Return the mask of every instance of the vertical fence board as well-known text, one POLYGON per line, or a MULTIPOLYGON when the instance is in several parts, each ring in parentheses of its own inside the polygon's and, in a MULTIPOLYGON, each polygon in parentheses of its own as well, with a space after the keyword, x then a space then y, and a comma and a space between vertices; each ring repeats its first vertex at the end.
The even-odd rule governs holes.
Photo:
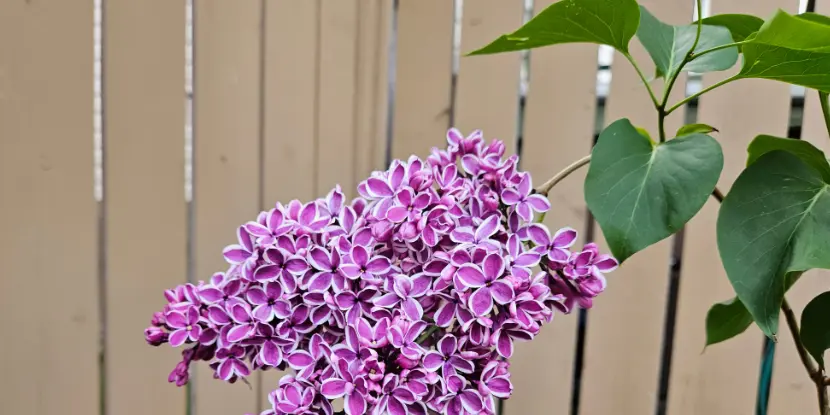
POLYGON ((44 415, 63 412, 70 407, 74 413, 97 413, 99 402, 99 322, 97 284, 97 234, 96 207, 92 192, 93 178, 92 138, 93 134, 93 4, 89 1, 35 2, 0 2, 0 213, 0 311, 3 315, 4 342, 0 366, 5 378, 0 384, 0 413, 44 415))
MULTIPOLYGON (((235 229, 242 223, 255 218, 260 207, 260 47, 261 2, 228 3, 219 1, 200 0, 195 3, 194 20, 195 67, 194 92, 194 225, 193 233, 195 276, 196 281, 207 281, 214 272, 223 271, 228 267, 221 253, 224 247, 235 242, 235 229)), ((259 392, 254 375, 248 380, 254 385, 253 390, 241 382, 230 384, 214 379, 212 369, 203 363, 196 367, 197 378, 194 388, 194 414, 203 415, 256 412, 259 392)))
MULTIPOLYGON (((814 384, 809 378, 799 358, 791 336, 787 330, 783 316, 780 323, 781 334, 777 345, 774 372, 770 400, 770 413, 774 415, 797 414, 809 414, 817 412, 817 398, 814 384)), ((816 296, 830 289, 830 270, 813 270, 804 274, 787 294, 787 299, 799 320, 804 307, 816 296)), ((810 142, 827 153, 830 149, 830 137, 827 130, 816 91, 808 89, 806 93, 804 114, 801 138, 810 142)), ((816 13, 830 14, 830 1, 818 0, 816 6, 816 13)))
POLYGON ((355 120, 356 108, 356 84, 358 25, 358 0, 343 0, 336 2, 321 2, 320 15, 319 64, 317 124, 318 136, 316 198, 326 193, 336 184, 340 184, 348 197, 356 195, 356 186, 354 173, 356 152, 355 120))
MULTIPOLYGON (((701 354, 705 341, 705 317, 710 306, 735 296, 722 267, 716 244, 716 224, 719 203, 711 197, 699 214, 688 224, 682 270, 682 279, 675 346, 675 366, 673 370, 669 401, 671 414, 729 413, 754 413, 763 338, 755 326, 739 337, 707 349, 701 354)), ((700 101, 698 121, 715 126, 720 132, 714 134, 722 146, 724 157, 724 168, 718 187, 726 194, 745 165, 746 147, 753 137, 762 132, 785 137, 788 121, 790 102, 787 85, 761 80, 743 80, 725 86, 705 95, 700 101)), ((778 7, 792 10, 798 1, 769 0, 750 2, 735 0, 717 0, 712 5, 711 14, 734 13, 745 13, 768 17, 778 7)), ((727 75, 721 74, 706 74, 702 86, 710 85, 727 75)))
POLYGON ((186 218, 183 180, 184 166, 184 64, 185 6, 183 1, 156 0, 150 1, 108 0, 105 5, 104 28, 104 103, 105 173, 107 276, 107 365, 106 380, 108 411, 113 414, 182 414, 185 408, 185 390, 166 383, 166 377, 179 359, 178 350, 154 349, 139 341, 139 334, 148 324, 153 312, 161 309, 164 303, 163 290, 186 281, 186 218))
POLYGON ((318 58, 317 51, 319 29, 318 20, 318 3, 313 1, 300 2, 267 2, 266 14, 265 85, 265 130, 264 134, 265 160, 265 207, 270 207, 277 201, 285 202, 294 198, 309 200, 315 195, 315 150, 318 58), (292 42, 285 42, 286 38, 291 38, 292 42))
MULTIPOLYGON (((521 168, 532 173, 537 186, 569 164, 590 152, 593 138, 596 96, 595 91, 598 48, 580 44, 532 50, 530 58, 530 80, 525 113, 524 137, 521 158, 521 168)), ((505 405, 505 414, 567 414, 571 399, 577 313, 575 309, 571 315, 557 314, 550 325, 544 328, 534 341, 519 344, 511 362, 512 381, 514 385, 514 395, 505 405)), ((587 218, 582 187, 586 170, 582 169, 558 184, 549 194, 552 206, 544 222, 554 231, 562 227, 569 226, 582 233, 587 218)), ((538 13, 553 2, 549 0, 536 3, 534 12, 538 13)))
POLYGON ((445 0, 400 0, 398 14, 396 76, 392 152, 393 157, 406 159, 414 153, 422 158, 429 154, 431 147, 436 146, 442 147, 446 144, 445 137, 452 105, 450 101, 452 33, 453 19, 453 2, 445 0))
MULTIPOLYGON (((355 116, 355 135, 356 151, 353 183, 358 183, 368 176, 372 171, 384 168, 386 149, 386 141, 388 117, 388 94, 389 46, 392 18, 392 2, 384 0, 358 1, 358 16, 359 28, 357 46, 357 71, 356 88, 357 100, 355 116)), ((355 190, 350 188, 353 195, 355 190)))
MULTIPOLYGON (((475 57, 462 57, 460 61, 457 92, 455 126, 465 133, 478 129, 483 130, 486 139, 498 138, 505 142, 508 156, 516 147, 517 117, 519 72, 521 56, 518 52, 500 55, 475 57)), ((485 45, 504 33, 510 32, 521 26, 524 9, 523 0, 474 0, 465 2, 462 15, 460 52, 462 55, 485 45)))
MULTIPOLYGON (((317 196, 316 181, 316 117, 318 92, 317 85, 318 76, 319 2, 315 1, 266 2, 265 31, 265 60, 264 139, 264 204, 263 209, 270 208, 278 201, 285 204, 292 199, 308 201, 317 196)), ((270 408, 266 394, 275 389, 283 372, 269 371, 262 374, 262 385, 259 396, 262 408, 270 408)))
MULTIPOLYGON (((596 302, 589 315, 585 357, 585 373, 583 377, 582 414, 632 413, 641 414, 652 412, 656 401, 662 339, 665 312, 671 237, 631 257, 616 271, 608 276, 608 289, 596 302)), ((605 119, 607 125, 621 118, 629 118, 633 124, 647 129, 654 138, 658 137, 656 111, 645 89, 635 71, 622 55, 617 53, 614 59, 605 119)), ((693 3, 685 0, 650 0, 639 2, 660 19, 672 24, 681 24, 691 21, 693 3)), ((635 39, 631 43, 632 54, 646 75, 655 73, 649 56, 635 39)), ((671 136, 681 123, 683 117, 679 113, 671 115, 666 123, 667 135, 671 136)), ((685 77, 680 77, 672 94, 672 102, 682 98, 685 77)), ((661 82, 652 82, 658 98, 662 97, 661 82)), ((607 250, 603 237, 599 236, 597 240, 607 250)))

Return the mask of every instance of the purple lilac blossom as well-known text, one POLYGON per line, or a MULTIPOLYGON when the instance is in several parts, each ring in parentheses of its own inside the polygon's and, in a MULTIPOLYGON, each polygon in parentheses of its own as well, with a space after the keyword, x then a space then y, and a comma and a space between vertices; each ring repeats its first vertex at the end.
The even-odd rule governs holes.
POLYGON ((434 148, 426 161, 413 156, 406 161, 395 160, 387 171, 376 171, 356 188, 360 196, 348 203, 338 185, 322 199, 305 203, 295 200, 275 206, 237 229, 237 243, 222 251, 229 267, 203 283, 185 284, 165 292, 168 304, 154 315, 144 335, 150 345, 184 346, 181 360, 167 378, 180 387, 189 381, 191 362, 206 361, 218 378, 230 382, 242 380, 256 370, 291 370, 268 396, 271 406, 260 415, 333 414, 332 401, 342 398, 345 414, 412 414, 493 415, 497 399, 508 399, 513 391, 507 359, 513 355, 515 342, 532 340, 557 311, 569 313, 575 305, 589 307, 606 286, 605 274, 617 268, 618 262, 589 242, 580 252, 571 249, 578 235, 569 227, 552 233, 537 217, 551 208, 547 199, 533 192, 531 174, 517 170, 518 156, 504 157, 505 145, 498 140, 486 145, 480 130, 466 137, 453 128, 447 134, 447 149, 434 148))

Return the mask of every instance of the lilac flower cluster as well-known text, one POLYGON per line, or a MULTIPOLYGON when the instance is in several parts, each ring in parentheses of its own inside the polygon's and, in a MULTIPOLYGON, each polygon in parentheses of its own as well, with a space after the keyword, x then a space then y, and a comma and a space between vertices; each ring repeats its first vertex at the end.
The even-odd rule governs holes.
POLYGON ((586 308, 605 287, 604 274, 617 267, 616 259, 599 253, 594 243, 572 251, 577 233, 568 227, 551 234, 545 226, 535 222, 536 215, 551 208, 546 198, 533 191, 530 173, 517 171, 518 156, 504 158, 505 146, 498 140, 486 145, 479 131, 465 137, 453 129, 447 133, 448 149, 434 149, 426 161, 413 156, 406 162, 395 160, 387 171, 375 172, 358 186, 360 197, 347 204, 339 187, 325 197, 305 204, 295 200, 265 212, 238 229, 238 243, 223 250, 230 268, 204 282, 183 285, 165 292, 168 303, 144 333, 151 345, 189 346, 168 379, 180 386, 188 381, 190 363, 196 360, 208 361, 218 378, 231 382, 246 378, 252 370, 293 369, 268 396, 272 405, 263 415, 302 414, 333 414, 332 401, 343 397, 347 414, 494 414, 496 398, 508 398, 512 391, 507 359, 512 356, 515 340, 531 340, 557 310, 568 313, 575 303, 586 308))

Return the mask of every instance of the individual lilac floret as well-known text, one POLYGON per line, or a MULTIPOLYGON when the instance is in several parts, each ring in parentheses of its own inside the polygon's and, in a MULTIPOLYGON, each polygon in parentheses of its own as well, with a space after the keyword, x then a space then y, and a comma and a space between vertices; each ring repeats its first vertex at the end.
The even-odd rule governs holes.
POLYGON ((154 314, 144 334, 148 344, 182 347, 182 357, 167 379, 180 387, 189 381, 191 363, 205 361, 219 380, 241 382, 255 370, 290 370, 268 396, 270 406, 261 415, 333 415, 333 401, 341 399, 346 415, 424 415, 431 413, 458 415, 494 415, 497 399, 508 399, 513 391, 507 358, 513 356, 516 342, 532 340, 557 311, 569 312, 576 306, 589 307, 606 286, 605 274, 617 268, 618 262, 591 243, 575 252, 576 230, 564 228, 552 233, 537 217, 551 208, 549 202, 533 190, 531 174, 518 170, 518 156, 505 157, 505 144, 497 140, 487 144, 479 130, 467 136, 452 128, 447 134, 447 149, 433 149, 428 159, 394 160, 387 170, 374 172, 356 188, 359 197, 349 202, 338 185, 326 197, 304 203, 294 200, 265 211, 236 230, 237 242, 222 251, 229 267, 196 284, 184 284, 164 292, 168 304, 154 314))

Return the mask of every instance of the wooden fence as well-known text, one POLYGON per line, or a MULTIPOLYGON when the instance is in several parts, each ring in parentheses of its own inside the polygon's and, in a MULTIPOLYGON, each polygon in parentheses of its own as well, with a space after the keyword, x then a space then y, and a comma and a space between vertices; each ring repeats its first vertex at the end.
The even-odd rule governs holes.
MULTIPOLYGON (((208 369, 199 366, 191 391, 168 384, 165 378, 179 357, 173 350, 148 348, 141 335, 152 313, 163 305, 162 290, 190 279, 203 279, 222 266, 221 249, 234 240, 234 227, 279 200, 315 198, 337 183, 350 190, 372 170, 383 168, 387 157, 425 156, 433 145, 441 145, 450 123, 465 131, 481 128, 487 137, 499 137, 522 155, 522 167, 541 180, 590 151, 598 117, 606 123, 624 116, 639 125, 655 128, 652 108, 632 69, 621 58, 598 70, 597 46, 570 45, 533 51, 527 61, 519 54, 454 59, 453 51, 467 52, 522 23, 528 5, 538 12, 549 0, 466 0, 460 8, 449 0, 197 0, 193 9, 193 96, 186 95, 186 0, 103 0, 101 91, 102 146, 96 148, 94 1, 90 0, 0 0, 0 370, 0 414, 17 414, 208 415, 252 413, 264 407, 265 390, 275 387, 275 373, 254 377, 253 389, 212 380, 208 369), (102 172, 103 197, 95 198, 96 168, 102 172), (598 75, 607 82, 608 91, 597 95, 598 75), (192 146, 185 147, 186 127, 191 121, 192 146)), ((680 238, 671 238, 635 256, 609 278, 609 288, 588 314, 559 315, 534 342, 520 345, 512 362, 515 395, 506 403, 504 414, 568 414, 578 401, 578 414, 752 414, 767 395, 758 393, 763 336, 754 327, 738 339, 702 352, 707 307, 733 295, 718 259, 714 232, 717 204, 711 201, 680 238)), ((827 148, 816 98, 794 99, 787 85, 762 81, 740 81, 705 96, 697 105, 697 118, 718 127, 727 163, 719 186, 726 190, 742 167, 747 142, 757 133, 798 134, 827 148)), ((769 401, 771 415, 813 413, 814 393, 787 337, 777 347, 769 401)), ((549 225, 593 229, 582 198, 583 170, 554 189, 549 225)), ((744 12, 768 16, 777 8, 798 11, 799 0, 711 0, 711 14, 744 12)), ((641 0, 654 13, 673 24, 692 20, 692 0, 641 0)), ((812 291, 830 285, 818 275, 809 275, 795 288, 790 301, 802 308, 812 291)), ((650 60, 638 45, 633 53, 642 64, 650 60)), ((680 111, 669 120, 669 130, 682 124, 680 111)), ((818 9, 830 14, 830 0, 819 0, 818 9)), ((722 76, 713 73, 701 81, 710 85, 722 76)))

